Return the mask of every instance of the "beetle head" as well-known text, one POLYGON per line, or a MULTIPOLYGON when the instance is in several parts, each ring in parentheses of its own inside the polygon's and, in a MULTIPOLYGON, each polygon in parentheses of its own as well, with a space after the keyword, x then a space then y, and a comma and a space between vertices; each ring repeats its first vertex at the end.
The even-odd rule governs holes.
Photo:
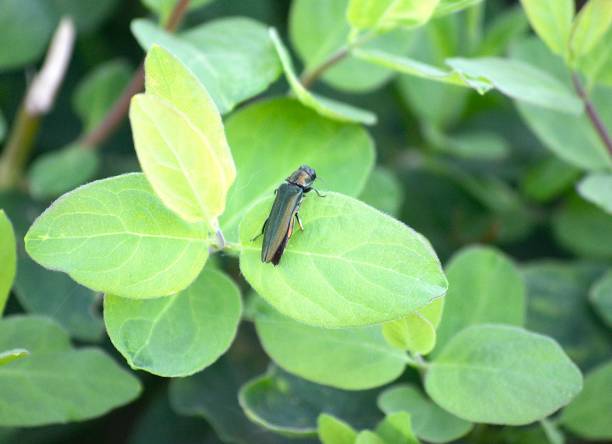
POLYGON ((304 189, 305 191, 309 191, 313 183, 316 178, 316 173, 314 169, 306 165, 302 165, 294 172, 287 178, 287 182, 297 185, 304 189))

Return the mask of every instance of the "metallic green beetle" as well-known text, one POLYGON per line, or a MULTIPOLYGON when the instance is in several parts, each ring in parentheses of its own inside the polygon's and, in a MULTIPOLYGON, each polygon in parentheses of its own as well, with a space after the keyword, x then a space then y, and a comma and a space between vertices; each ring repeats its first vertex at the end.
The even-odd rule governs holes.
MULTIPOLYGON (((294 224, 296 219, 301 230, 304 230, 298 214, 304 195, 314 189, 312 185, 317 177, 314 169, 306 165, 302 165, 286 179, 286 182, 280 185, 275 192, 276 196, 269 215, 262 228, 263 240, 261 254, 261 260, 265 263, 271 262, 276 266, 280 261, 287 243, 293 232, 294 224)), ((319 196, 322 196, 316 191, 319 196)))

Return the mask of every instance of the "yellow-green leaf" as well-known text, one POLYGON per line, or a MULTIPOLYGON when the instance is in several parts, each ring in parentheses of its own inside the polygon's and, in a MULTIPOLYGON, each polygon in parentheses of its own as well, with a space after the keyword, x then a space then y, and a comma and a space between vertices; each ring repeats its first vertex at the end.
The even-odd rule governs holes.
POLYGON ((351 0, 347 10, 347 18, 352 27, 359 30, 368 29, 378 31, 388 31, 400 27, 413 27, 421 25, 425 23, 431 18, 434 11, 438 5, 439 0, 351 0))
POLYGON ((574 21, 570 44, 572 53, 571 57, 579 57, 587 54, 599 43, 610 27, 612 23, 612 1, 608 0, 589 0, 589 2, 582 8, 574 21))
POLYGON ((554 53, 562 55, 566 54, 570 36, 574 14, 574 0, 520 0, 528 17, 530 24, 539 36, 554 53))
POLYGON ((217 218, 224 211, 227 192, 235 177, 235 169, 226 139, 220 116, 205 89, 181 62, 161 47, 154 46, 150 51, 145 64, 147 80, 147 93, 135 96, 132 100, 130 114, 135 146, 142 168, 150 183, 165 205, 189 222, 206 221, 212 228, 217 228, 217 218))

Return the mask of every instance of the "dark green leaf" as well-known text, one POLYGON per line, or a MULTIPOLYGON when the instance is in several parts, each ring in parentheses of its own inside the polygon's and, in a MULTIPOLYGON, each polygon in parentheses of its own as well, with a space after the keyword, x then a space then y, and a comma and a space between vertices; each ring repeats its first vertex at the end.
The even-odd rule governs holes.
POLYGON ((581 263, 550 261, 542 261, 529 264, 523 268, 528 291, 527 327, 531 330, 551 336, 557 340, 572 359, 583 368, 587 369, 609 357, 609 351, 612 345, 607 329, 601 325, 593 314, 587 298, 590 288, 603 271, 602 267, 581 263))
POLYGON ((249 382, 241 388, 239 396, 240 404, 249 418, 267 429, 293 436, 311 436, 317 433, 317 418, 322 413, 327 413, 337 417, 347 422, 356 428, 361 428, 373 425, 380 416, 375 407, 376 391, 372 390, 352 392, 338 390, 308 382, 278 370, 274 370, 249 382))

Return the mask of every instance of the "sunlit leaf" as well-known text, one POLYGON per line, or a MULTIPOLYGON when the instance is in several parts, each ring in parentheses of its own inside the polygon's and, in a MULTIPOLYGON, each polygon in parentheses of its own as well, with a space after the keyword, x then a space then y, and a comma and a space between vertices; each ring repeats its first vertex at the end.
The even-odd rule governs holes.
POLYGON ((26 249, 32 258, 47 268, 66 272, 76 281, 94 290, 134 298, 146 298, 173 294, 187 287, 200 272, 208 256, 208 236, 205 226, 201 224, 188 224, 165 207, 159 200, 142 174, 133 173, 93 182, 62 196, 37 219, 25 236, 26 249))
POLYGON ((356 29, 361 30, 365 29, 380 32, 388 31, 400 27, 413 27, 421 25, 427 22, 432 16, 434 11, 438 5, 440 0, 350 0, 347 11, 347 18, 351 26, 356 29))
POLYGON ((409 351, 423 355, 428 354, 434 348, 436 341, 436 329, 441 319, 444 302, 444 298, 440 298, 435 300, 426 306, 400 319, 383 324, 382 329, 385 339, 392 345, 400 349, 409 351))
POLYGON ((205 221, 213 229, 217 229, 217 218, 224 211, 226 194, 235 177, 235 169, 225 136, 221 119, 214 104, 202 86, 181 62, 161 47, 155 45, 149 52, 145 64, 147 83, 147 93, 135 96, 132 100, 130 114, 135 147, 141 165, 150 183, 165 204, 184 219, 191 222, 205 221))
POLYGON ((356 200, 340 194, 328 192, 325 198, 312 197, 304 201, 300 212, 304 230, 296 232, 290 241, 279 266, 261 263, 261 240, 253 241, 269 213, 272 199, 263 200, 247 214, 240 227, 241 254, 240 265, 242 273, 257 292, 280 312, 294 319, 314 326, 338 328, 374 324, 401 318, 407 314, 426 305, 446 292, 447 282, 435 253, 427 240, 404 224, 356 200))
POLYGON ((317 418, 318 436, 322 443, 323 444, 354 444, 357 434, 355 430, 347 423, 329 414, 323 413, 317 418))
POLYGON ((574 15, 574 0, 520 0, 529 19, 531 25, 539 36, 554 53, 562 55, 566 53, 571 31, 573 17, 574 15))
POLYGON ((6 351, 0 352, 0 366, 5 365, 16 360, 22 359, 28 356, 29 354, 28 350, 21 348, 13 349, 6 351))
POLYGON ((575 19, 569 43, 572 57, 579 57, 584 55, 591 51, 601 40, 612 24, 612 2, 605 0, 589 0, 581 9, 575 19))
POLYGON ((324 188, 357 197, 362 190, 374 164, 374 148, 372 140, 366 131, 358 125, 343 123, 326 119, 294 100, 284 99, 274 99, 256 103, 235 113, 227 122, 227 135, 238 172, 236 182, 229 192, 226 210, 219 221, 227 240, 238 241, 238 225, 251 206, 260 199, 274 195, 274 191, 299 165, 307 164, 314 168, 324 188))

